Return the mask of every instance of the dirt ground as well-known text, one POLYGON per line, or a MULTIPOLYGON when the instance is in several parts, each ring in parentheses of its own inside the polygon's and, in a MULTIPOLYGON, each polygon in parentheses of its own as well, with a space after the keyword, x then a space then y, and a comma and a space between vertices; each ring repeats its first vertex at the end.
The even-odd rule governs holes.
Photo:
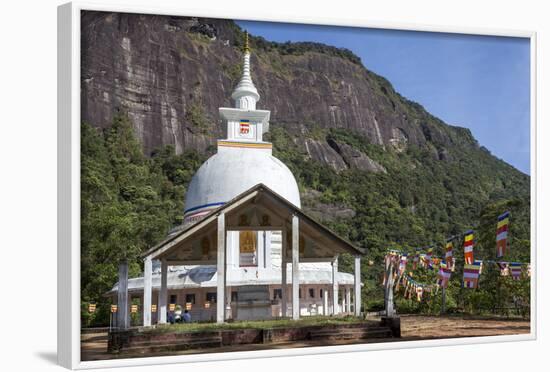
POLYGON ((530 324, 529 320, 512 319, 487 319, 471 317, 444 317, 406 315, 401 317, 401 330, 402 340, 434 339, 441 338, 471 337, 480 336, 506 335, 525 334, 530 333, 530 324))
MULTIPOLYGON (((383 339, 363 340, 359 343, 373 343, 397 341, 407 341, 429 339, 467 337, 503 335, 526 334, 530 332, 530 320, 508 319, 493 319, 469 317, 455 317, 447 316, 443 317, 408 315, 402 315, 401 320, 401 339, 383 339)), ((165 353, 155 353, 155 355, 115 355, 107 353, 107 333, 81 334, 81 346, 82 360, 96 360, 153 356, 191 354, 272 349, 298 348, 325 345, 319 342, 306 341, 278 344, 271 344, 237 345, 218 348, 165 353)), ((351 344, 348 342, 337 342, 331 341, 330 345, 341 344, 351 344)), ((378 318, 368 318, 374 320, 378 318)), ((350 343, 358 343, 357 341, 350 343)))

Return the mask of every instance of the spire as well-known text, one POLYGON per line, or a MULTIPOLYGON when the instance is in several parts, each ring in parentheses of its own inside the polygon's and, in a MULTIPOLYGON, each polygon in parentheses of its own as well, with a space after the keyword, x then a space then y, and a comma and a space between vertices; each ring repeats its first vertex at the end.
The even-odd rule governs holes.
POLYGON ((247 31, 245 31, 245 41, 244 52, 246 53, 250 53, 249 40, 249 36, 247 31))
POLYGON ((237 86, 232 93, 232 97, 235 101, 235 107, 240 109, 255 110, 256 108, 256 103, 260 97, 252 81, 250 70, 250 52, 248 32, 245 32, 245 40, 243 60, 243 74, 237 86))

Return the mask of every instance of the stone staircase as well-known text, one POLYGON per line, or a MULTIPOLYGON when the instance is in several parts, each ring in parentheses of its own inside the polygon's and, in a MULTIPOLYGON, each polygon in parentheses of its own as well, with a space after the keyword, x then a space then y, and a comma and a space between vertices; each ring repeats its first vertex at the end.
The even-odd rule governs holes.
POLYGON ((341 341, 358 340, 378 338, 392 338, 392 332, 389 327, 379 326, 370 326, 358 328, 353 327, 345 328, 312 330, 309 334, 309 338, 313 341, 341 341))
POLYGON ((152 337, 149 335, 144 335, 134 336, 129 344, 125 345, 123 349, 125 353, 140 354, 181 351, 192 349, 214 348, 222 346, 222 337, 220 332, 198 332, 196 333, 185 333, 181 334, 173 333, 160 336, 158 335, 152 337))
POLYGON ((333 342, 351 342, 370 339, 386 339, 399 337, 392 328, 391 322, 370 322, 358 324, 318 326, 288 327, 265 329, 244 329, 191 332, 155 333, 151 332, 145 333, 136 333, 131 331, 111 333, 109 341, 109 351, 117 353, 121 352, 131 354, 150 354, 182 351, 196 349, 216 348, 233 345, 274 344, 286 344, 297 341, 313 341, 317 344, 329 344, 333 342))

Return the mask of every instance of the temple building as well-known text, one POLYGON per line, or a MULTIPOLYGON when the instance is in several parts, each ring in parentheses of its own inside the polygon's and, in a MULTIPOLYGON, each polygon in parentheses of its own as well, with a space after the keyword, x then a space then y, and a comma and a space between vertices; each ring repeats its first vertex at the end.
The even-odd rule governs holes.
POLYGON ((216 321, 220 323, 229 319, 244 320, 289 317, 293 319, 311 315, 360 314, 361 293, 360 272, 360 256, 365 252, 338 236, 305 214, 301 209, 299 189, 292 172, 279 160, 272 155, 272 144, 263 140, 263 136, 269 129, 270 111, 256 109, 260 97, 250 74, 250 50, 246 41, 242 77, 232 94, 234 108, 220 108, 219 112, 227 127, 227 138, 218 140, 216 153, 201 166, 193 177, 186 194, 183 224, 172 231, 165 240, 143 254, 144 264, 144 276, 127 280, 127 268, 121 268, 118 282, 108 294, 119 304, 118 318, 122 328, 126 324, 131 300, 140 299, 143 326, 167 322, 167 317, 176 306, 189 310, 193 321, 216 321), (338 272, 338 256, 344 252, 355 256, 355 273, 351 274, 338 272))

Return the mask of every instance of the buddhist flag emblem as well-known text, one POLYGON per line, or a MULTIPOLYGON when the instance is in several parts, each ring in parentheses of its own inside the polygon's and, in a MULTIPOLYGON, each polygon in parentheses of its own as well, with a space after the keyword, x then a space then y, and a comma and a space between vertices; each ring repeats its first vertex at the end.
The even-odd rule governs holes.
POLYGON ((404 271, 405 273, 407 262, 408 256, 407 254, 403 254, 400 258, 399 269, 398 267, 399 273, 399 275, 403 275, 404 271))
POLYGON ((479 283, 479 278, 482 268, 482 261, 477 260, 471 264, 465 264, 463 271, 463 287, 468 288, 477 288, 479 283))
POLYGON ((449 280, 451 276, 451 269, 447 267, 447 265, 443 262, 441 262, 440 268, 439 270, 437 284, 442 288, 447 288, 449 280))
POLYGON ((418 286, 416 289, 417 302, 418 301, 419 303, 422 299, 423 293, 424 288, 422 286, 418 286))
POLYGON ((412 270, 416 270, 419 260, 419 250, 417 247, 415 255, 413 257, 412 266, 412 270))
POLYGON ((241 120, 240 123, 240 131, 239 131, 241 135, 248 135, 250 132, 250 124, 249 120, 241 120))
POLYGON ((500 270, 500 275, 503 276, 508 276, 509 274, 509 263, 507 262, 496 262, 497 265, 500 270))
POLYGON ((474 251, 473 253, 474 245, 474 234, 472 230, 470 230, 465 234, 464 239, 464 252, 465 264, 468 265, 472 265, 474 262, 474 251))
POLYGON ((508 232, 509 222, 509 218, 510 212, 506 212, 498 217, 497 226, 496 239, 497 257, 503 257, 506 252, 508 232))
POLYGON ((425 256, 425 260, 427 268, 432 268, 432 261, 433 247, 431 247, 427 249, 427 252, 425 256))
POLYGON ((513 262, 509 264, 510 275, 511 274, 513 280, 519 280, 521 279, 522 267, 521 263, 520 263, 513 262))
POLYGON ((451 240, 449 240, 446 242, 445 251, 445 261, 447 265, 449 268, 452 267, 453 255, 453 245, 451 240))

